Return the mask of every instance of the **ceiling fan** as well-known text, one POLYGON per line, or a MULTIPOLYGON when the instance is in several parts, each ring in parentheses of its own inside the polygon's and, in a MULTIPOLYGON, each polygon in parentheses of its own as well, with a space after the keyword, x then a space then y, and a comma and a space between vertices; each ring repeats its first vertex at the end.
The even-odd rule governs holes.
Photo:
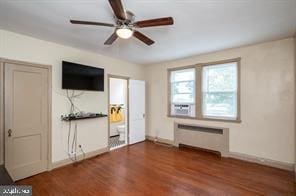
POLYGON ((158 26, 173 25, 174 22, 172 17, 169 17, 153 19, 140 21, 135 21, 135 16, 132 12, 124 10, 121 0, 109 0, 109 2, 113 10, 115 17, 116 21, 115 24, 105 23, 99 22, 85 21, 75 20, 71 20, 69 21, 73 24, 92 25, 99 26, 114 27, 115 29, 114 33, 106 40, 104 44, 107 45, 111 45, 118 37, 123 39, 127 39, 133 36, 148 45, 150 45, 154 44, 154 41, 146 36, 140 32, 135 29, 140 28, 158 26))

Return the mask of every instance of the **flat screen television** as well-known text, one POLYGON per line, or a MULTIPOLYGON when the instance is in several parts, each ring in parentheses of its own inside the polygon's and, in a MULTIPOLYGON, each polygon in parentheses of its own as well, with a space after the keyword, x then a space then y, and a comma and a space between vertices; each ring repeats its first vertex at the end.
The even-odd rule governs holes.
POLYGON ((104 91, 104 69, 100 68, 93 67, 75 63, 64 61, 62 63, 62 89, 80 90, 99 91, 104 91))

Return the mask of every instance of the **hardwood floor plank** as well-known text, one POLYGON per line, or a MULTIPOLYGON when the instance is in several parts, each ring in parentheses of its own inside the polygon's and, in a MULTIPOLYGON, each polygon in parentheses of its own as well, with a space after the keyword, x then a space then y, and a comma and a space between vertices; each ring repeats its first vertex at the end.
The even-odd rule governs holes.
POLYGON ((119 149, 91 159, 86 160, 76 166, 70 165, 37 175, 17 182, 18 184, 29 185, 33 185, 33 195, 157 195, 245 195, 295 195, 294 173, 278 169, 228 158, 221 158, 206 152, 201 152, 188 149, 181 149, 155 144, 148 141, 119 149))

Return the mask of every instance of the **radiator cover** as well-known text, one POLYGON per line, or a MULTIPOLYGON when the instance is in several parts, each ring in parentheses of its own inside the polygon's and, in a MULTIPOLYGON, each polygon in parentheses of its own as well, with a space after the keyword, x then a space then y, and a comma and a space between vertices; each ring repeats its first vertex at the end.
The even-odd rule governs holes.
POLYGON ((229 129, 227 128, 207 126, 202 125, 192 124, 176 123, 175 121, 174 130, 174 145, 178 147, 180 145, 178 144, 183 144, 191 146, 220 152, 222 157, 228 157, 229 151, 229 129))

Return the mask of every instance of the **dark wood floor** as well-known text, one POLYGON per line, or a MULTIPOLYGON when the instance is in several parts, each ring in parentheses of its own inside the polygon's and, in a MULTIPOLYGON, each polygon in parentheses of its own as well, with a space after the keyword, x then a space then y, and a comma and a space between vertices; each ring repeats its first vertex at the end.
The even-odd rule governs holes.
POLYGON ((76 166, 71 165, 48 172, 34 176, 18 182, 18 184, 29 185, 33 185, 33 195, 183 195, 280 195, 295 195, 295 188, 293 172, 286 171, 232 159, 221 159, 214 155, 204 152, 199 152, 187 149, 179 149, 155 144, 151 142, 143 142, 129 147, 125 147, 97 157, 87 160, 76 166))

